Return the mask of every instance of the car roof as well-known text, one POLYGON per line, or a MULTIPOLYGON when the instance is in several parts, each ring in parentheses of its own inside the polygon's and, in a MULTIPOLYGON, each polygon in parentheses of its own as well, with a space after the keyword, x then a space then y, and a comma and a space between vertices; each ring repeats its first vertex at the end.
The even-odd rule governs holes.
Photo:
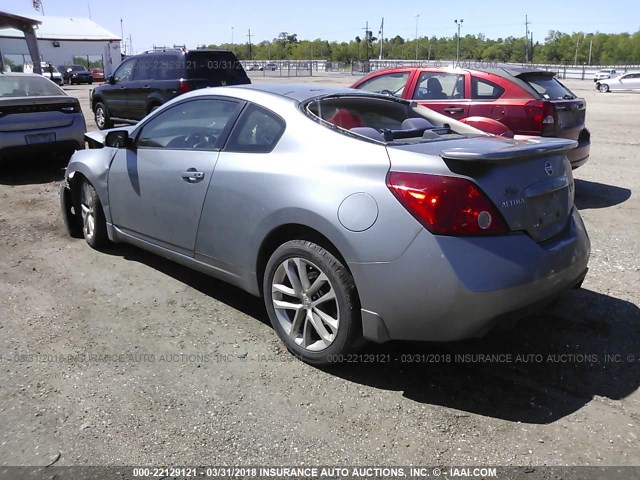
POLYGON ((364 91, 345 87, 337 87, 328 85, 316 84, 293 84, 251 84, 234 86, 229 88, 251 90, 274 94, 279 96, 286 97, 302 102, 313 98, 331 95, 348 94, 375 96, 380 96, 369 92, 362 93, 364 91))

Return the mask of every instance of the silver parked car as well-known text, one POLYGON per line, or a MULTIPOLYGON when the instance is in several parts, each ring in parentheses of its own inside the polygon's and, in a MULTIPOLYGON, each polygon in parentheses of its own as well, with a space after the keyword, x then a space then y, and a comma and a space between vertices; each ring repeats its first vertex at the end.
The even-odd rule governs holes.
POLYGON ((36 151, 57 151, 70 154, 75 150, 84 148, 86 127, 85 120, 78 99, 69 96, 61 89, 48 79, 36 74, 14 73, 0 73, 0 157, 8 157, 14 153, 36 151))
POLYGON ((380 343, 391 339, 446 341, 476 336, 502 317, 536 308, 570 288, 580 285, 586 273, 591 244, 574 203, 574 180, 565 152, 577 144, 571 140, 542 138, 523 142, 491 136, 409 101, 349 89, 304 85, 248 85, 203 89, 180 96, 149 115, 136 126, 87 134, 92 148, 73 155, 61 191, 62 212, 70 235, 83 235, 91 247, 100 248, 110 241, 130 243, 224 280, 264 299, 273 327, 290 351, 309 363, 321 364, 338 360, 363 338, 380 343))
POLYGON ((601 92, 605 93, 611 91, 627 91, 640 90, 640 72, 628 72, 616 77, 597 81, 596 88, 601 92))

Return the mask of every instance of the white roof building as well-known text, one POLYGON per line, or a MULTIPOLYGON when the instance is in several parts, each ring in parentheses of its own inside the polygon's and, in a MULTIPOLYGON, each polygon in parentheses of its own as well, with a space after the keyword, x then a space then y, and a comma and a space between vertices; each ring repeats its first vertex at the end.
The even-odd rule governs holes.
MULTIPOLYGON (((121 41, 120 37, 107 30, 91 20, 87 18, 74 18, 56 17, 21 15, 25 17, 40 21, 41 23, 35 30, 36 36, 39 40, 80 41, 121 41)), ((16 29, 6 29, 0 31, 0 37, 7 38, 24 38, 23 32, 16 29)))
MULTIPOLYGON (((20 15, 42 22, 34 29, 41 57, 39 60, 50 63, 57 67, 75 64, 82 64, 90 68, 103 68, 106 75, 111 74, 121 61, 120 36, 114 34, 89 18, 73 18, 27 15, 20 15)), ((5 65, 9 65, 11 69, 21 70, 24 65, 32 62, 26 42, 24 33, 20 30, 12 28, 0 29, 0 52, 2 53, 5 65)))

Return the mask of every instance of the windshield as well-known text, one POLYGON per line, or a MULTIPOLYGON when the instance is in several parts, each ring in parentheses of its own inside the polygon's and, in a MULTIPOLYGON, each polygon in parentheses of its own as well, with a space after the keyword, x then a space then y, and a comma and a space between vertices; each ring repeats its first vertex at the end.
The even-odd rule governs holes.
POLYGON ((57 85, 48 79, 40 76, 25 76, 9 75, 11 76, 0 75, 0 97, 13 97, 36 96, 54 96, 67 95, 57 85))
POLYGON ((534 74, 519 75, 519 78, 529 85, 543 98, 548 100, 567 99, 573 99, 577 97, 566 87, 556 79, 554 77, 547 74, 539 74, 534 74))

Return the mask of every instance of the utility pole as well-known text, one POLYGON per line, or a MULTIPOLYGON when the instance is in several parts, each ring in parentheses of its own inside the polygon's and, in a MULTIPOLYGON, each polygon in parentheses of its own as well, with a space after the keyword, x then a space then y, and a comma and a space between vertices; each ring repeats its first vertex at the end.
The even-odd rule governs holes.
POLYGON ((420 16, 418 13, 415 18, 416 18, 415 38, 416 44, 416 56, 415 54, 416 62, 418 59, 418 49, 419 45, 418 40, 418 21, 420 17, 420 16))
POLYGON ((379 60, 383 60, 383 54, 384 34, 384 18, 383 16, 379 32, 380 45, 379 56, 379 60))
POLYGON ((463 22, 463 19, 455 19, 454 21, 457 25, 457 48, 456 59, 456 63, 459 64, 460 54, 460 34, 461 26, 463 22))
POLYGON ((576 43, 576 48, 574 60, 574 65, 577 65, 578 48, 579 46, 579 38, 578 36, 576 43))
POLYGON ((591 65, 592 53, 593 35, 593 33, 590 33, 590 42, 589 49, 588 64, 591 65))
POLYGON ((531 63, 533 63, 533 58, 534 54, 533 49, 534 44, 533 41, 533 33, 534 32, 530 31, 530 42, 529 46, 530 50, 531 63))
POLYGON ((234 28, 232 25, 231 30, 231 44, 233 50, 234 40, 234 28))
MULTIPOLYGON (((125 44, 126 44, 123 31, 123 20, 121 17, 120 21, 121 27, 121 51, 122 49, 122 45, 125 44)), ((124 49, 124 53, 126 56, 126 49, 124 49)))
POLYGON ((249 47, 249 60, 252 61, 252 52, 251 33, 250 29, 248 29, 248 33, 249 47))
POLYGON ((372 34, 371 33, 368 26, 368 22, 367 20, 364 28, 365 32, 364 38, 365 42, 365 60, 367 63, 370 59, 369 51, 372 34))
POLYGON ((526 65, 529 61, 529 33, 528 26, 529 24, 527 15, 525 15, 525 63, 526 65))

